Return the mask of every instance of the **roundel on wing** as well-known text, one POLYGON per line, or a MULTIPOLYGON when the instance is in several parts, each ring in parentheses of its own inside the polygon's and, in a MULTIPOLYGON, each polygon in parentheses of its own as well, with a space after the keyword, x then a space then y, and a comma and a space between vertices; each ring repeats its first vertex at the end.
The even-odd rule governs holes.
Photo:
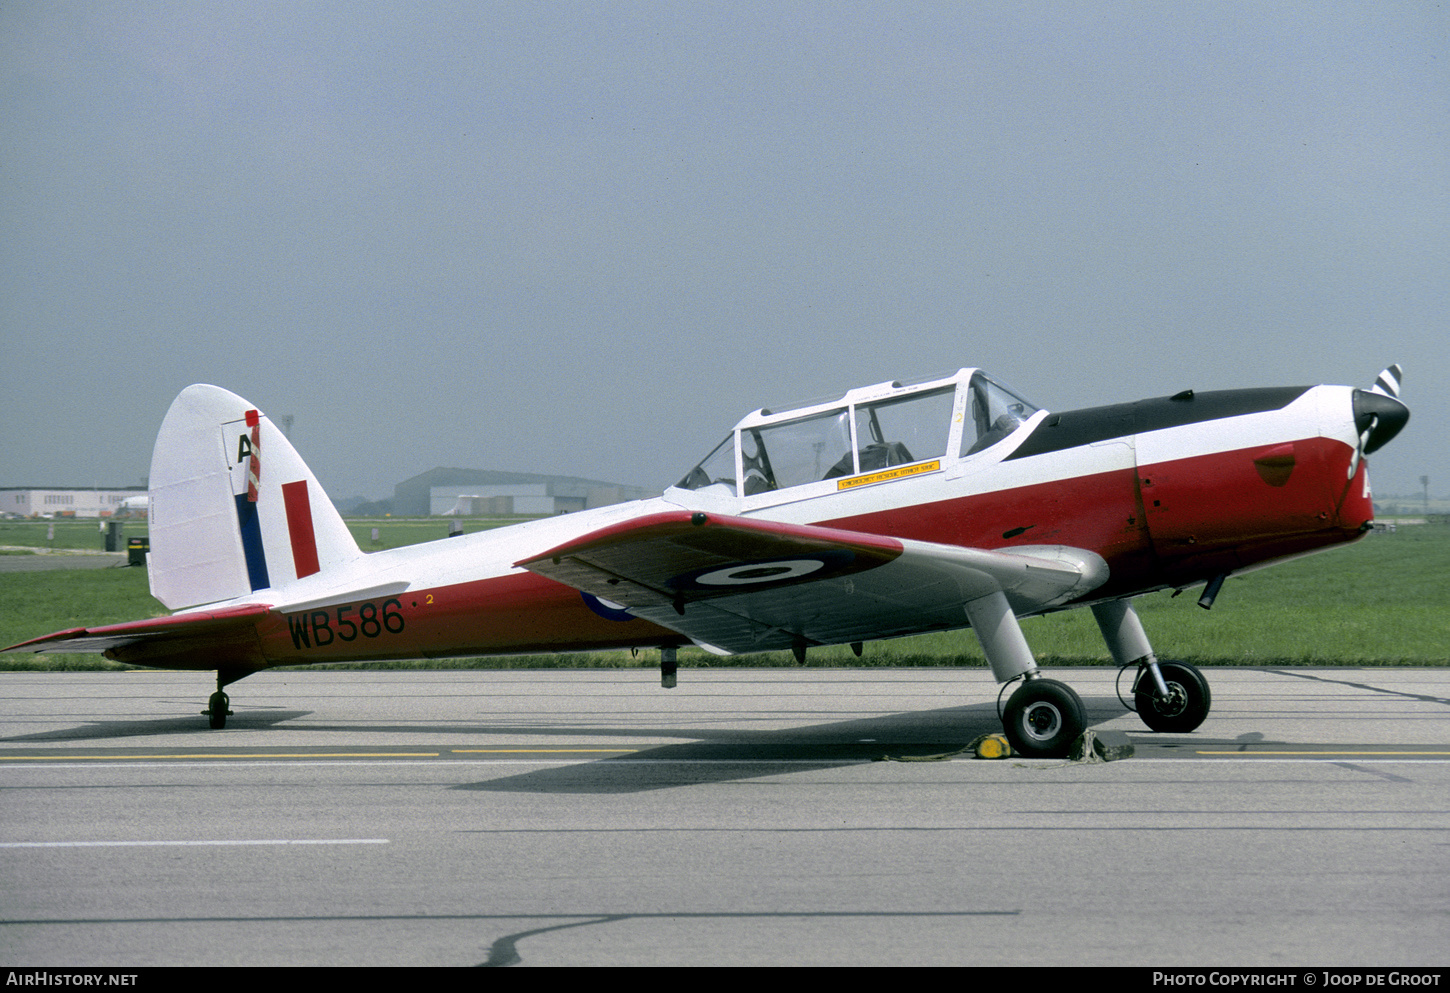
POLYGON ((785 558, 740 563, 694 570, 674 577, 667 582, 674 589, 720 592, 743 592, 753 587, 759 587, 805 579, 822 579, 850 569, 856 556, 851 551, 844 549, 831 549, 818 552, 814 551, 785 558))
POLYGON ((813 558, 803 558, 733 566, 710 571, 693 577, 696 583, 706 586, 743 586, 798 578, 820 570, 825 566, 825 561, 813 558))

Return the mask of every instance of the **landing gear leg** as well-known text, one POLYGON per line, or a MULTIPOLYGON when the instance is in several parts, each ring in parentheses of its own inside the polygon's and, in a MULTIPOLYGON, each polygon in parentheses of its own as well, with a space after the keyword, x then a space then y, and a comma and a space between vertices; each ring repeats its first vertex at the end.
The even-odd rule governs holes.
POLYGON ((1066 684, 1041 677, 1027 642, 1004 594, 1000 591, 965 604, 968 618, 980 642, 996 680, 1002 684, 1021 677, 1025 683, 1011 695, 1003 715, 1004 731, 1015 752, 1032 757, 1064 757, 1086 727, 1085 712, 1079 696, 1066 684))
POLYGON ((1134 685, 1135 704, 1139 715, 1150 729, 1161 732, 1186 733, 1196 729, 1207 717, 1212 702, 1208 682, 1196 668, 1186 663, 1160 663, 1153 651, 1139 618, 1129 601, 1119 600, 1094 605, 1092 609, 1110 651, 1120 666, 1138 665, 1139 670, 1134 685))

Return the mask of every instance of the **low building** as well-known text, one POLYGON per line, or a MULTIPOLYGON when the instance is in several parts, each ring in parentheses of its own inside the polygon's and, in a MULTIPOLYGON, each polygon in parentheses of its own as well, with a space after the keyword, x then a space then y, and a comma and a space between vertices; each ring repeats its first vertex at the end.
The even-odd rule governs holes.
MULTIPOLYGON (((95 518, 122 515, 132 515, 138 504, 136 498, 145 496, 146 491, 138 486, 121 489, 18 488, 0 488, 0 515, 25 517, 64 517, 95 518)), ((144 516, 145 510, 143 505, 138 516, 144 516)))

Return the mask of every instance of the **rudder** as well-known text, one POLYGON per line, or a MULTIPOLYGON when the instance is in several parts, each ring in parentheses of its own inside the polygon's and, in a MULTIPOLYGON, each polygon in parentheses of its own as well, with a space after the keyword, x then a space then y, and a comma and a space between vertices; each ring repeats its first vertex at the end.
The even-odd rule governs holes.
POLYGON ((192 385, 177 396, 160 427, 151 463, 149 580, 152 594, 171 610, 232 599, 265 589, 277 589, 354 560, 362 554, 317 480, 279 428, 247 400, 213 385, 192 385))

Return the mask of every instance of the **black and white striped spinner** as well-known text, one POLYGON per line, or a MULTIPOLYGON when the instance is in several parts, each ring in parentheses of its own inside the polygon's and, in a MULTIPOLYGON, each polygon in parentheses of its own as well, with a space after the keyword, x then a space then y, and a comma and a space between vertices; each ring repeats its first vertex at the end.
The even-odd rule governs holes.
POLYGON ((1393 364, 1379 374, 1370 392, 1378 393, 1398 400, 1401 390, 1402 370, 1398 364, 1393 364))

